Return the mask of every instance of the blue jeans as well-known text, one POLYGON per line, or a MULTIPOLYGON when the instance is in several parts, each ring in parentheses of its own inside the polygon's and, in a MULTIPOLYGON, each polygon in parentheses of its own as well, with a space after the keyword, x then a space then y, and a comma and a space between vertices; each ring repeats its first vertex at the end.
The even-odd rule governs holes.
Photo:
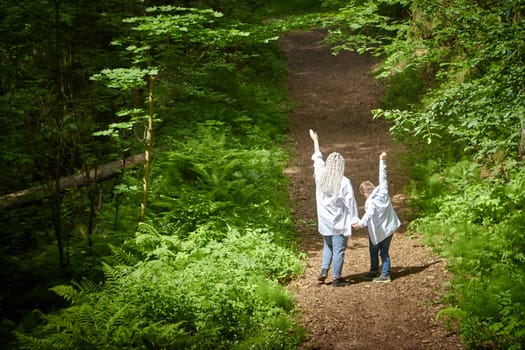
POLYGON ((382 266, 381 275, 386 276, 390 274, 390 264, 389 249, 393 234, 388 237, 376 245, 373 245, 369 238, 369 244, 370 258, 371 264, 370 271, 375 272, 379 271, 379 255, 381 256, 382 266))
POLYGON ((332 262, 332 268, 333 278, 336 279, 341 277, 344 260, 345 250, 347 245, 348 237, 341 235, 335 235, 331 236, 323 236, 324 240, 324 243, 322 259, 322 269, 328 270, 332 262))

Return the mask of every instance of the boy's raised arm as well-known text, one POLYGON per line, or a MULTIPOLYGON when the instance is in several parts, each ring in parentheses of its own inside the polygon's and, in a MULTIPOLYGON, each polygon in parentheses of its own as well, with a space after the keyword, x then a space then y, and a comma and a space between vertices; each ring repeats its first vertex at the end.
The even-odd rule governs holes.
POLYGON ((379 171, 379 185, 382 189, 386 189, 388 191, 387 169, 386 158, 387 160, 387 154, 386 152, 382 152, 379 157, 380 158, 379 171))

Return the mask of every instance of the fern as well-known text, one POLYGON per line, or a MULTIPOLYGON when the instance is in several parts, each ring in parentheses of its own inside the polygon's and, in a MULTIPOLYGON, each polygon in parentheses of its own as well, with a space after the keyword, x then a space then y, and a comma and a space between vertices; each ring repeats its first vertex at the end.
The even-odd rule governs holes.
POLYGON ((122 266, 115 267, 103 262, 102 265, 104 273, 105 279, 105 284, 108 286, 114 286, 118 284, 121 279, 130 273, 130 271, 128 267, 122 266))
POLYGON ((155 258, 170 259, 176 256, 176 252, 181 251, 181 242, 176 235, 170 234, 162 235, 157 229, 151 225, 146 223, 140 223, 139 225, 137 234, 133 244, 139 251, 147 255, 148 259, 157 259, 155 258))
POLYGON ((105 330, 103 341, 105 343, 110 343, 111 338, 117 329, 121 327, 128 327, 128 322, 127 318, 129 315, 129 304, 125 304, 119 309, 114 313, 111 316, 104 324, 105 330))
POLYGON ((140 257, 128 250, 123 249, 125 248, 114 246, 116 245, 109 244, 110 249, 112 254, 111 256, 113 260, 115 260, 118 264, 126 266, 133 266, 137 264, 141 261, 140 257))
POLYGON ((95 293, 100 292, 102 288, 100 283, 93 281, 90 280, 86 278, 82 278, 82 279, 79 284, 75 283, 72 283, 77 286, 82 293, 87 294, 95 293))
POLYGON ((49 349, 53 347, 51 340, 46 338, 42 339, 24 334, 18 331, 14 331, 13 333, 17 339, 18 344, 17 345, 19 349, 30 350, 45 350, 49 349))
POLYGON ((460 322, 466 318, 466 312, 457 307, 449 307, 442 309, 437 313, 435 318, 437 322, 444 319, 447 330, 453 330, 457 329, 460 322))
POLYGON ((63 298, 67 301, 71 303, 73 303, 78 300, 77 299, 79 295, 79 291, 72 286, 70 285, 61 285, 50 288, 50 290, 54 291, 56 294, 63 298))

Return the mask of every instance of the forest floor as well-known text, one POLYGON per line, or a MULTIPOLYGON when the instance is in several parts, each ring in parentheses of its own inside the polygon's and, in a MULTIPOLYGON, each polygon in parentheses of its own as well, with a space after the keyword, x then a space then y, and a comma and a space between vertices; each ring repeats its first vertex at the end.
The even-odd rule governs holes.
POLYGON ((298 300, 302 322, 309 334, 301 349, 357 349, 361 350, 432 349, 462 349, 456 333, 447 331, 442 323, 435 320, 436 313, 443 307, 442 301, 450 276, 445 267, 445 262, 422 244, 419 237, 406 234, 407 216, 406 197, 403 190, 407 175, 400 161, 404 148, 393 142, 388 132, 388 126, 382 121, 372 119, 371 110, 379 107, 381 88, 371 75, 377 61, 371 57, 352 53, 341 53, 335 57, 322 42, 324 31, 313 30, 306 32, 292 32, 281 38, 280 44, 288 59, 290 97, 297 106, 290 114, 291 126, 289 137, 293 158, 286 170, 290 183, 289 193, 293 206, 296 229, 300 236, 300 244, 307 256, 306 273, 289 284, 289 289, 298 300), (317 230, 312 160, 313 144, 309 136, 309 128, 317 130, 324 157, 336 150, 346 158, 346 175, 351 180, 359 207, 362 216, 364 199, 358 192, 359 183, 368 179, 377 184, 379 155, 383 151, 388 152, 390 194, 396 210, 402 221, 402 226, 393 237, 390 252, 392 262, 391 283, 374 283, 360 278, 369 268, 368 238, 366 229, 359 230, 349 239, 342 276, 354 282, 349 286, 335 288, 331 287, 331 270, 325 284, 318 284, 316 279, 321 269, 322 240, 317 230))

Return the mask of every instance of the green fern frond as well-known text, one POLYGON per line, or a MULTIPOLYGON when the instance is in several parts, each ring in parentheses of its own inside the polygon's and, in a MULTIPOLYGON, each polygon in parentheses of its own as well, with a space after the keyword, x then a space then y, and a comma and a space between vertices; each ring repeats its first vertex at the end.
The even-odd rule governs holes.
POLYGON ((138 229, 136 230, 140 233, 147 234, 157 237, 160 237, 160 234, 158 230, 153 226, 147 223, 141 222, 138 225, 138 229))
POLYGON ((467 317, 467 313, 458 307, 454 306, 452 307, 448 307, 441 310, 437 313, 435 318, 437 322, 442 319, 445 321, 445 328, 450 330, 454 328, 453 324, 454 325, 463 320, 467 317))
POLYGON ((161 241, 161 234, 156 228, 149 224, 145 223, 139 223, 135 240, 136 245, 141 248, 155 246, 161 241))
POLYGON ((139 226, 139 231, 136 236, 135 241, 136 246, 141 252, 150 257, 157 258, 161 256, 173 256, 176 252, 180 251, 181 242, 177 235, 171 234, 162 234, 154 227, 152 225, 143 223, 143 224, 139 226))
POLYGON ((134 266, 141 261, 140 257, 135 256, 132 252, 126 250, 120 247, 115 246, 111 244, 109 246, 110 250, 111 248, 112 256, 119 264, 127 266, 134 266))
POLYGON ((130 272, 129 270, 118 267, 111 266, 107 263, 103 263, 103 269, 104 275, 106 279, 106 286, 113 285, 117 283, 120 279, 124 277, 130 272))
POLYGON ((466 315, 465 311, 464 311, 457 307, 448 307, 439 311, 436 316, 436 321, 438 321, 443 318, 450 318, 454 319, 459 320, 463 319, 466 315))
POLYGON ((104 342, 108 344, 110 337, 112 337, 118 328, 123 327, 128 327, 127 323, 130 321, 127 318, 128 315, 129 305, 126 304, 110 316, 105 323, 105 327, 104 342))
POLYGON ((82 278, 81 282, 77 285, 82 293, 92 293, 99 292, 101 289, 101 285, 98 283, 93 281, 86 278, 82 278))
POLYGON ((80 294, 78 290, 76 289, 71 285, 60 285, 50 288, 50 290, 54 292, 65 300, 71 303, 75 303, 80 298, 78 298, 80 294))
POLYGON ((71 319, 74 320, 74 327, 82 329, 86 329, 89 330, 93 329, 96 324, 95 320, 97 319, 97 312, 92 305, 85 303, 77 307, 72 307, 67 310, 72 313, 71 319))
POLYGON ((47 338, 42 339, 30 336, 14 330, 13 334, 17 340, 17 344, 20 349, 35 350, 41 350, 53 348, 51 342, 47 338))

